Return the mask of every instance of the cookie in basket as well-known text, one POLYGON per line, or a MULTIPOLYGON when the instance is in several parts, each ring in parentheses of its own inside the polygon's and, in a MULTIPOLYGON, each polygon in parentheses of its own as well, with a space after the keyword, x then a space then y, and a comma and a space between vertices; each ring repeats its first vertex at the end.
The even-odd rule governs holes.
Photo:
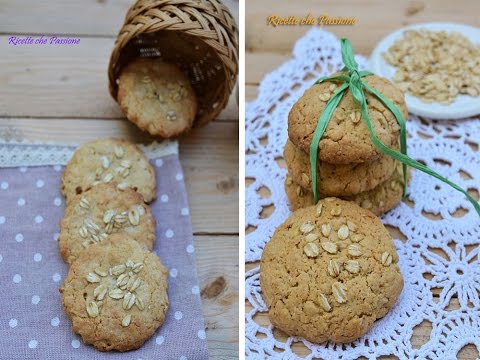
POLYGON ((144 203, 142 195, 130 188, 120 190, 115 182, 106 184, 100 184, 93 187, 72 199, 66 207, 64 216, 60 225, 59 246, 61 255, 66 262, 70 264, 77 258, 81 251, 91 245, 102 241, 113 234, 119 233, 128 235, 130 238, 143 244, 151 251, 156 237, 156 222, 149 206, 144 203))
MULTIPOLYGON (((370 190, 389 178, 393 174, 397 162, 392 158, 384 154, 376 160, 371 162, 344 164, 332 164, 325 162, 319 162, 318 167, 318 185, 321 196, 338 196, 340 197, 352 195, 370 190)), ((307 189, 311 189, 311 172, 309 155, 295 146, 288 140, 284 149, 284 157, 288 170, 289 174, 296 183, 307 189)))
MULTIPOLYGON (((392 209, 402 200, 403 188, 403 181, 402 166, 398 164, 395 172, 385 181, 381 183, 371 190, 348 196, 341 196, 342 199, 354 202, 358 205, 373 212, 375 215, 379 216, 392 209)), ((291 206, 292 210, 310 206, 314 204, 313 194, 310 189, 306 189, 294 182, 288 174, 285 181, 285 188, 286 194, 291 206)))
MULTIPOLYGON (((372 143, 367 127, 361 118, 360 108, 353 98, 348 89, 335 110, 319 145, 319 160, 335 164, 342 164, 357 163, 375 160, 384 154, 372 143)), ((338 87, 339 83, 326 81, 309 88, 293 106, 288 116, 288 132, 290 140, 299 148, 308 154, 311 141, 320 116, 327 103, 338 87)), ((370 117, 376 134, 385 145, 394 149, 398 144, 400 128, 393 114, 376 97, 365 91, 370 117)), ((408 114, 404 98, 403 92, 386 79, 373 75, 363 78, 367 83, 392 101, 399 109, 406 120, 408 114)))
POLYGON ((93 186, 102 183, 109 183, 113 181, 117 182, 119 188, 121 189, 130 187, 139 192, 147 203, 153 201, 156 197, 156 182, 154 170, 141 150, 135 145, 126 141, 117 139, 99 139, 87 143, 79 147, 75 152, 66 167, 62 179, 62 193, 65 195, 67 204, 78 194, 82 193, 93 186))
POLYGON ((122 110, 130 121, 137 125, 140 129, 145 130, 151 134, 165 138, 174 137, 186 132, 191 128, 197 112, 197 98, 188 78, 177 66, 155 58, 138 58, 126 66, 120 74, 118 88, 118 101, 122 110))
POLYGON ((90 344, 102 351, 126 351, 138 348, 153 335, 157 328, 163 324, 169 304, 167 292, 167 282, 168 272, 158 257, 140 244, 124 235, 115 234, 110 238, 91 246, 84 250, 72 264, 64 283, 60 290, 65 311, 72 321, 74 332, 78 333, 86 344, 90 344))
POLYGON ((373 325, 376 320, 386 315, 394 305, 403 288, 403 279, 398 264, 398 256, 392 239, 385 227, 375 215, 353 203, 334 198, 325 198, 316 205, 298 210, 279 227, 265 247, 261 258, 260 281, 263 295, 269 311, 269 317, 272 324, 291 336, 300 336, 312 342, 321 343, 329 340, 343 343, 352 341, 364 335, 373 325))

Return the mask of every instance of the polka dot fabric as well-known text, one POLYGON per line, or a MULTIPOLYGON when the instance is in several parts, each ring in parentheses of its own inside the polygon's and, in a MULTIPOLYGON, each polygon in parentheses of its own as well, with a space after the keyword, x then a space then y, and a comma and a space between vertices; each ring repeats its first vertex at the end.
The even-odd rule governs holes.
POLYGON ((64 313, 58 290, 68 272, 68 267, 60 257, 57 242, 60 222, 64 211, 64 202, 60 192, 60 180, 63 170, 61 165, 0 168, 0 279, 2 286, 0 296, 2 307, 0 314, 0 359, 147 359, 208 359, 207 346, 196 268, 194 247, 186 193, 181 166, 177 155, 169 155, 151 160, 157 175, 158 198, 152 205, 152 210, 157 220, 157 240, 153 250, 170 270, 169 283, 169 292, 170 305, 164 325, 138 350, 125 353, 102 353, 83 343, 80 337, 73 333, 70 319, 64 313))

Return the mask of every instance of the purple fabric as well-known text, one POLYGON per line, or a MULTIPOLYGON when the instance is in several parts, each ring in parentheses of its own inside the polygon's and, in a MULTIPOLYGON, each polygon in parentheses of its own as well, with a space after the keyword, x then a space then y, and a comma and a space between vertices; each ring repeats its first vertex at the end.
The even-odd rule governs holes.
POLYGON ((60 221, 63 215, 64 200, 59 190, 63 166, 47 166, 23 168, 0 168, 0 282, 2 286, 0 293, 1 306, 0 315, 0 359, 197 359, 208 359, 207 345, 197 277, 191 225, 182 171, 177 155, 169 155, 152 161, 157 174, 158 198, 151 206, 157 221, 157 239, 154 250, 170 271, 169 292, 170 305, 165 323, 139 350, 123 353, 114 352, 102 353, 83 343, 80 337, 73 333, 70 320, 64 313, 58 290, 68 272, 68 267, 60 257, 57 242, 60 221))

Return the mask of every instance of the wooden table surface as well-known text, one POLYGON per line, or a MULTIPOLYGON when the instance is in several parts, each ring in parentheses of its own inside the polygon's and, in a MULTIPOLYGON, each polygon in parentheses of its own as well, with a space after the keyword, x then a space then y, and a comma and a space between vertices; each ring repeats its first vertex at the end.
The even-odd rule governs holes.
MULTIPOLYGON (((0 0, 0 138, 8 138, 67 143, 81 143, 94 138, 109 136, 123 137, 135 141, 151 141, 126 120, 108 91, 107 67, 114 40, 132 0, 0 0), (7 40, 10 35, 28 35, 37 36, 42 34, 81 38, 80 44, 75 46, 11 46, 7 40)), ((190 206, 209 352, 212 359, 238 359, 238 125, 238 110, 236 102, 232 100, 216 121, 203 128, 193 130, 187 137, 180 139, 180 158, 184 171, 190 206)), ((228 0, 228 4, 238 23, 238 1, 228 0)))
MULTIPOLYGON (((325 30, 333 32, 338 37, 347 37, 351 40, 356 52, 368 56, 378 41, 391 32, 406 25, 423 22, 442 21, 463 23, 480 27, 480 0, 442 0, 428 1, 424 0, 402 1, 367 0, 324 0, 320 2, 313 0, 262 0, 260 1, 247 1, 245 14, 246 68, 246 101, 254 100, 257 95, 258 86, 263 77, 281 64, 290 59, 293 45, 311 26, 285 26, 273 27, 267 25, 267 17, 271 15, 304 17, 309 14, 315 17, 326 14, 331 17, 354 17, 358 22, 353 26, 323 26, 325 30)), ((411 341, 414 347, 418 348, 429 340, 432 328, 429 322, 424 321, 414 329, 411 341)), ((472 360, 479 358, 479 350, 473 345, 467 345, 458 352, 457 358, 472 360)), ((309 354, 308 350, 297 342, 292 348, 300 357, 309 354)), ((267 314, 262 314, 255 317, 259 323, 268 324, 267 314)), ((454 297, 448 307, 453 310, 459 307, 458 300, 454 297)), ((389 229, 395 237, 402 239, 402 235, 393 229, 389 229)), ((258 263, 246 264, 246 270, 256 267, 258 263)), ((382 359, 395 359, 395 357, 382 357, 382 359)), ((246 311, 252 308, 247 302, 246 311)), ((438 296, 439 292, 433 295, 438 296)))

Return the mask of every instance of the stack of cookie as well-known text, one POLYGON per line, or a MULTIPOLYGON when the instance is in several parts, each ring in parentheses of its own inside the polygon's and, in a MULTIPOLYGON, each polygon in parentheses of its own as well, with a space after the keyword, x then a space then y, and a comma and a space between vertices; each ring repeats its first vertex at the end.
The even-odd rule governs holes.
POLYGON ((151 252, 156 236, 156 223, 148 203, 156 198, 156 183, 154 170, 143 153, 134 145, 125 141, 113 139, 91 141, 78 149, 66 167, 62 180, 62 191, 66 198, 66 210, 60 226, 59 246, 62 257, 71 266, 61 290, 65 311, 72 320, 73 330, 81 335, 84 342, 104 351, 112 350, 125 351, 138 348, 150 337, 163 322, 168 307, 167 286, 167 270, 156 255, 151 252))
MULTIPOLYGON (((353 99, 351 94, 348 90, 334 112, 327 128, 319 144, 319 153, 317 169, 318 189, 320 198, 332 196, 352 201, 378 215, 392 209, 402 198, 403 184, 402 165, 378 150, 371 141, 367 127, 361 118, 360 106, 353 99)), ((289 138, 285 146, 284 156, 289 171, 285 182, 285 189, 293 210, 314 204, 309 155, 310 145, 318 120, 328 101, 340 84, 333 82, 324 82, 311 86, 293 106, 288 117, 288 132, 289 138)), ((393 114, 374 96, 366 91, 366 98, 370 116, 375 132, 381 141, 389 147, 398 150, 400 128, 393 114)), ((393 102, 400 110, 406 120, 408 114, 402 91, 385 79, 373 75, 365 78, 366 82, 393 102)))

